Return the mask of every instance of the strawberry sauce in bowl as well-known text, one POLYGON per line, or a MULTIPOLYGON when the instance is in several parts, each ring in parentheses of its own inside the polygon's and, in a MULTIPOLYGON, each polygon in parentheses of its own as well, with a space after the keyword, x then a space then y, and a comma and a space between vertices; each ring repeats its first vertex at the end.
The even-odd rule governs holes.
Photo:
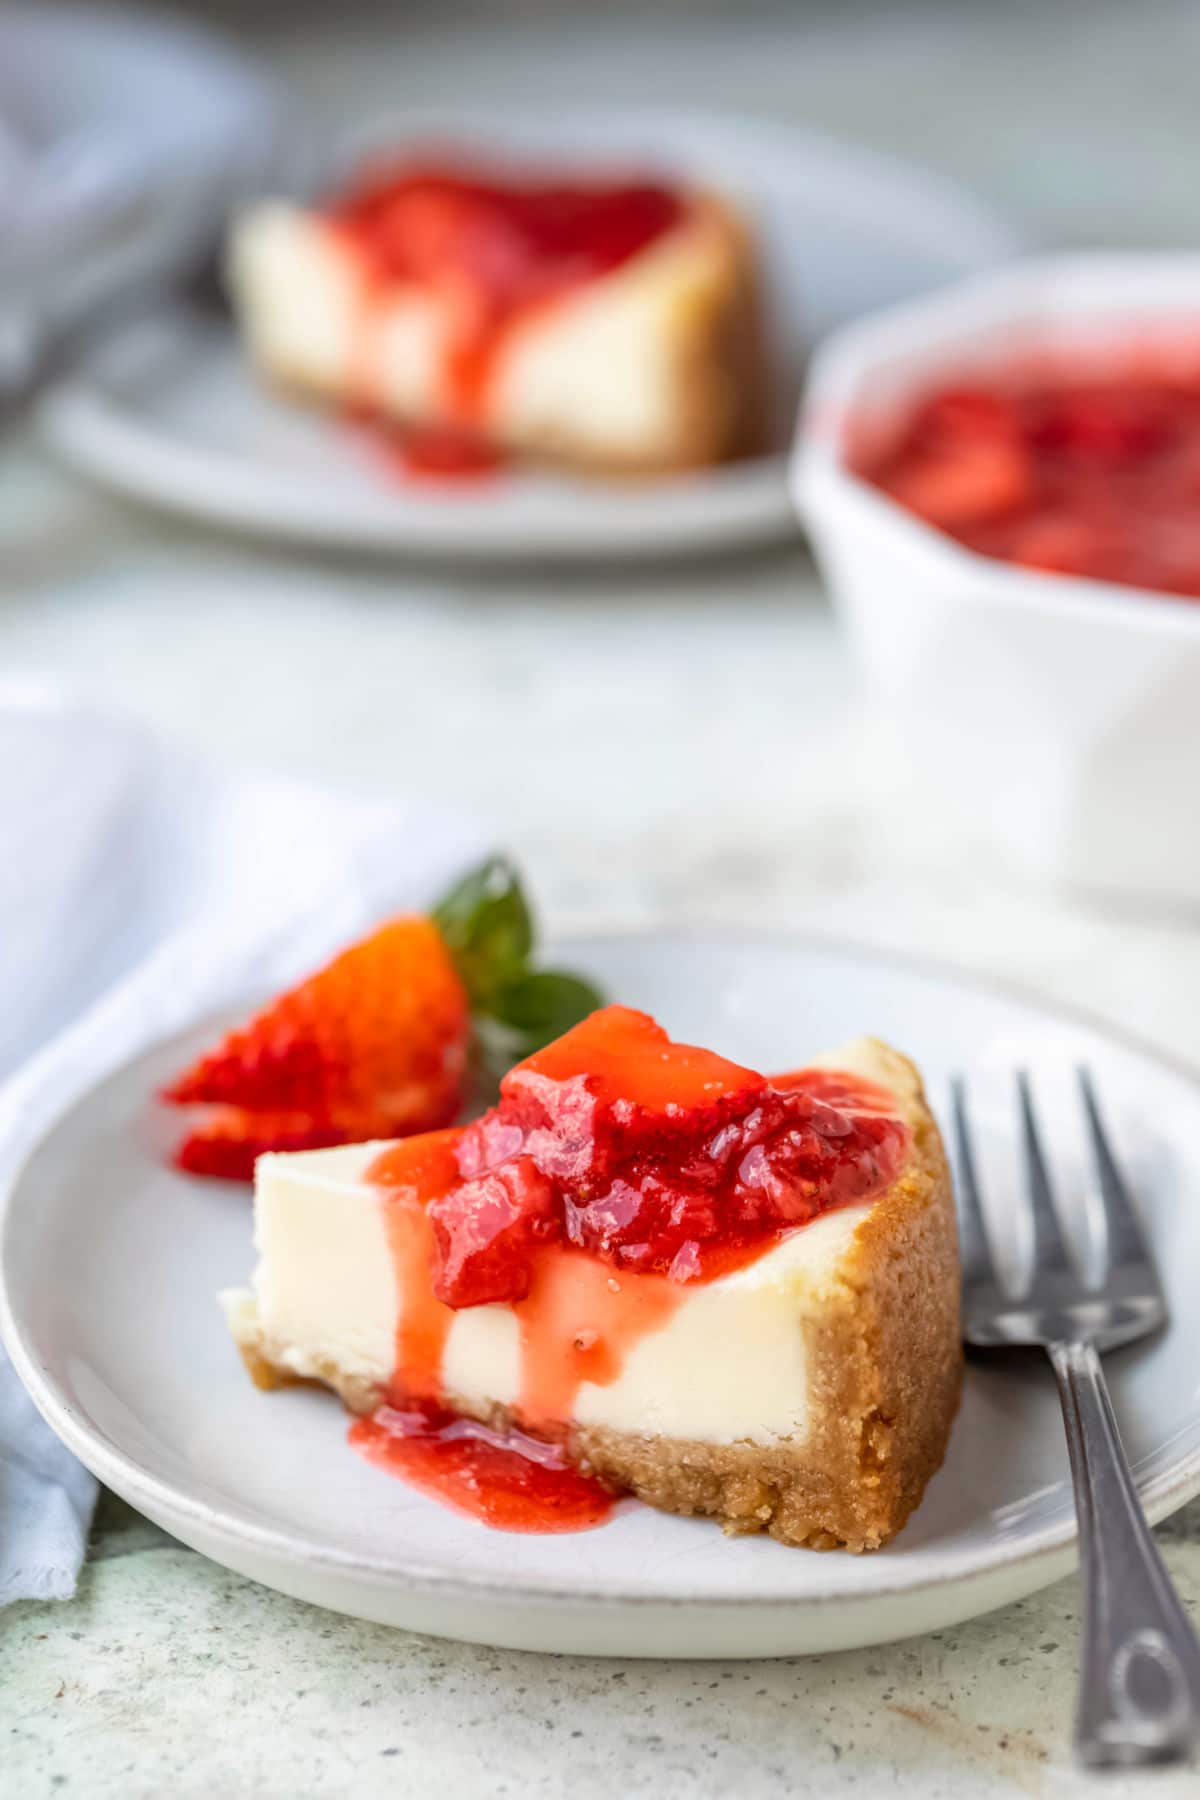
POLYGON ((996 869, 1141 900, 1200 901, 1200 848, 1190 776, 1200 755, 1200 539, 1200 254, 1075 254, 1020 262, 854 324, 824 339, 812 362, 792 463, 792 493, 864 677, 890 801, 879 810, 910 842, 915 828, 935 851, 951 834, 993 853, 996 869))
POLYGON ((858 471, 894 501, 979 554, 1037 569, 1200 599, 1200 319, 1193 352, 1165 360, 1134 345, 1077 368, 1064 356, 971 381, 935 387, 914 405, 885 452, 863 457, 858 471))

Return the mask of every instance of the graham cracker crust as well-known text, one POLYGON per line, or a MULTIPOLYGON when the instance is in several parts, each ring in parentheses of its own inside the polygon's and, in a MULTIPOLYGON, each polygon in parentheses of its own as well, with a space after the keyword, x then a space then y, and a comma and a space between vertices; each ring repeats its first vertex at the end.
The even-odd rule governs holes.
MULTIPOLYGON (((864 1041, 860 1069, 892 1090, 913 1135, 910 1160, 899 1178, 881 1194, 851 1240, 819 1309, 807 1320, 810 1424, 803 1440, 705 1442, 593 1427, 570 1427, 565 1442, 571 1462, 613 1488, 671 1513, 712 1517, 730 1534, 767 1533, 788 1546, 877 1550, 903 1527, 943 1459, 962 1386, 957 1239, 952 1189, 943 1146, 916 1070, 908 1060, 878 1041, 864 1041)), ((231 1321, 247 1367, 259 1387, 290 1385, 300 1380, 282 1365, 250 1315, 231 1321)), ((369 1413, 384 1397, 378 1385, 332 1368, 316 1370, 316 1382, 333 1388, 352 1412, 369 1413)), ((462 1414, 498 1426, 512 1421, 509 1408, 447 1399, 462 1414)))

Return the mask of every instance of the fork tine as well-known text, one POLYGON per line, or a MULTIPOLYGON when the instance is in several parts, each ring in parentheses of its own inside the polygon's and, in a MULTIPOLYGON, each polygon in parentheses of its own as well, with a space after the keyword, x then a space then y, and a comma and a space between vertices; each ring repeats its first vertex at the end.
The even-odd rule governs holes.
POLYGON ((1093 1081, 1087 1067, 1080 1066, 1077 1073, 1105 1215, 1107 1264, 1110 1269, 1137 1262, 1152 1263, 1151 1253, 1131 1200, 1128 1188, 1113 1155, 1101 1117, 1093 1081))
POLYGON ((993 1279, 993 1267, 989 1244, 983 1219, 967 1112, 965 1081, 957 1074, 951 1084, 955 1134, 956 1160, 958 1167, 958 1213, 960 1253, 964 1282, 975 1283, 993 1279))
POLYGON ((1033 1278, 1048 1271, 1073 1272, 1073 1266, 1059 1225, 1050 1181, 1041 1145, 1027 1071, 1017 1072, 1017 1083, 1027 1184, 1034 1229, 1033 1260, 1033 1278))

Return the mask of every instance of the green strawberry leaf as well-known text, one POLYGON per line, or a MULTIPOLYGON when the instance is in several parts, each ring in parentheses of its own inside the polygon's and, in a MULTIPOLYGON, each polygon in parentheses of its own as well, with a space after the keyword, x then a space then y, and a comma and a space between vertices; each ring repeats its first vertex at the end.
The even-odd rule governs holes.
POLYGON ((507 981, 521 974, 533 945, 533 923, 514 865, 502 857, 492 857, 457 883, 434 909, 433 916, 467 990, 474 1008, 478 1003, 486 1008, 492 994, 507 981))
POLYGON ((560 970, 531 970, 505 983, 494 996, 492 1011, 495 1018, 525 1038, 535 1040, 537 1048, 563 1034, 604 1002, 595 986, 582 977, 560 970))
POLYGON ((534 924, 514 865, 506 858, 495 855, 459 881, 431 913, 466 989, 474 1022, 474 1055, 479 1074, 487 1081, 497 1081, 510 1066, 564 1033, 605 1002, 602 994, 587 979, 562 970, 538 970, 529 965, 534 943, 534 924))

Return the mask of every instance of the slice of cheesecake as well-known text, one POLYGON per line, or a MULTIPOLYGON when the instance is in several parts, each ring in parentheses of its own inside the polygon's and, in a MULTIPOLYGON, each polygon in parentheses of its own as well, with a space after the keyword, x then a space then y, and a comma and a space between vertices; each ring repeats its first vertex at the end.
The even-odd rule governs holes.
POLYGON ((747 231, 730 206, 713 196, 648 182, 544 181, 467 169, 400 168, 370 173, 355 189, 318 211, 274 202, 254 205, 234 227, 228 263, 231 294, 253 356, 269 376, 293 390, 405 426, 452 432, 502 451, 610 472, 649 473, 704 466, 758 447, 762 401, 760 328, 754 258, 747 231))
POLYGON ((901 1528, 942 1459, 961 1384, 957 1252, 952 1196, 940 1139, 913 1065, 877 1040, 860 1039, 796 1074, 771 1080, 710 1053, 673 1043, 644 1015, 610 1006, 508 1074, 498 1107, 471 1126, 410 1139, 259 1159, 256 1187, 257 1270, 252 1289, 225 1297, 232 1331, 259 1385, 316 1380, 336 1390, 355 1413, 427 1399, 494 1426, 516 1425, 560 1444, 573 1465, 670 1512, 712 1515, 732 1532, 767 1531, 787 1544, 872 1550, 901 1528))

